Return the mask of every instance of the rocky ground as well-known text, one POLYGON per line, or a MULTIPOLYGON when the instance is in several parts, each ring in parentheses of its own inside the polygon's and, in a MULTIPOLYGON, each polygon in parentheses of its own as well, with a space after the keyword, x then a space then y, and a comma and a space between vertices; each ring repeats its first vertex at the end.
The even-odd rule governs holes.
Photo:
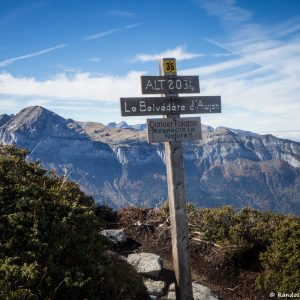
MULTIPOLYGON (((198 233, 193 231, 192 225, 190 225, 190 245, 192 277, 193 282, 201 284, 209 289, 207 298, 196 298, 199 299, 228 299, 232 300, 239 299, 251 300, 258 299, 269 299, 268 293, 262 293, 255 288, 255 280, 260 270, 257 262, 257 258, 250 257, 246 257, 243 266, 238 269, 227 263, 224 257, 224 248, 214 244, 209 244, 201 239, 198 233)), ((170 225, 167 217, 161 214, 161 210, 132 208, 126 208, 116 213, 115 218, 110 220, 110 227, 116 229, 122 229, 126 234, 127 240, 115 244, 115 251, 119 254, 131 260, 130 256, 134 253, 152 253, 158 255, 163 262, 163 268, 158 276, 145 276, 145 284, 150 283, 149 278, 156 281, 161 281, 165 282, 162 296, 153 299, 174 299, 168 291, 175 279, 172 264, 170 225)))

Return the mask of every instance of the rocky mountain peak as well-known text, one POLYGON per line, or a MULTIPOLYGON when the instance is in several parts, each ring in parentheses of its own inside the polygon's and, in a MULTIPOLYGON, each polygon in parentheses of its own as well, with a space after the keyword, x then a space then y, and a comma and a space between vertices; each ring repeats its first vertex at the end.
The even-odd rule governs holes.
POLYGON ((42 107, 38 106, 32 106, 22 110, 13 118, 6 124, 9 130, 20 131, 41 130, 50 129, 52 125, 56 124, 54 125, 65 123, 65 119, 50 111, 42 107))
POLYGON ((0 116, 0 127, 7 123, 13 116, 14 115, 3 114, 1 115, 0 116))
POLYGON ((8 122, 5 123, 2 128, 18 134, 23 134, 28 137, 33 139, 37 139, 47 137, 55 137, 66 138, 75 137, 79 138, 80 134, 70 128, 70 122, 62 117, 51 111, 47 109, 40 106, 32 106, 26 108, 22 110, 16 115, 10 118, 8 122))
POLYGON ((124 121, 122 121, 116 125, 116 128, 120 128, 123 129, 131 127, 124 121))
POLYGON ((108 128, 116 128, 117 124, 116 122, 111 122, 106 125, 108 128))

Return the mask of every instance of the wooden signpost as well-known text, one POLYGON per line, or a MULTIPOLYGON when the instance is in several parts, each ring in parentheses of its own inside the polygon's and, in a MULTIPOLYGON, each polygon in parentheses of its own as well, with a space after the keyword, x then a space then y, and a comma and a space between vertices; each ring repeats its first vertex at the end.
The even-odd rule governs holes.
POLYGON ((176 300, 192 300, 193 298, 191 273, 189 259, 189 241, 184 182, 183 159, 182 141, 184 141, 202 138, 201 127, 201 122, 199 117, 180 118, 180 114, 221 113, 221 100, 220 96, 199 96, 179 97, 178 94, 185 93, 200 93, 199 80, 197 76, 177 76, 176 60, 173 58, 166 58, 161 60, 160 65, 160 76, 142 76, 141 81, 141 85, 143 94, 165 94, 161 97, 121 98, 120 100, 122 116, 164 115, 164 118, 147 120, 148 130, 148 141, 152 143, 164 142, 165 144, 168 193, 172 241, 173 263, 176 279, 176 300))

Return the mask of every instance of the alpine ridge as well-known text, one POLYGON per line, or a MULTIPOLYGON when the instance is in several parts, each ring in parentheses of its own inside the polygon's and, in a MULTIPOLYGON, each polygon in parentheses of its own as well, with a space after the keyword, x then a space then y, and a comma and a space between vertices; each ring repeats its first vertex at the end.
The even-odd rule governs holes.
MULTIPOLYGON (((64 118, 42 107, 35 106, 26 108, 15 115, 0 115, 0 141, 5 144, 12 144, 29 150, 28 159, 41 161, 43 166, 79 183, 84 191, 91 195, 99 202, 105 202, 116 208, 133 205, 155 207, 167 199, 166 174, 164 162, 164 146, 160 144, 149 144, 146 139, 145 126, 116 126, 115 122, 108 126, 94 122, 79 122, 64 118)), ((275 137, 271 135, 259 135, 251 132, 221 127, 215 129, 203 125, 203 140, 184 143, 184 163, 187 200, 200 206, 213 207, 229 204, 237 208, 248 206, 264 210, 271 210, 300 215, 300 143, 275 137)))

